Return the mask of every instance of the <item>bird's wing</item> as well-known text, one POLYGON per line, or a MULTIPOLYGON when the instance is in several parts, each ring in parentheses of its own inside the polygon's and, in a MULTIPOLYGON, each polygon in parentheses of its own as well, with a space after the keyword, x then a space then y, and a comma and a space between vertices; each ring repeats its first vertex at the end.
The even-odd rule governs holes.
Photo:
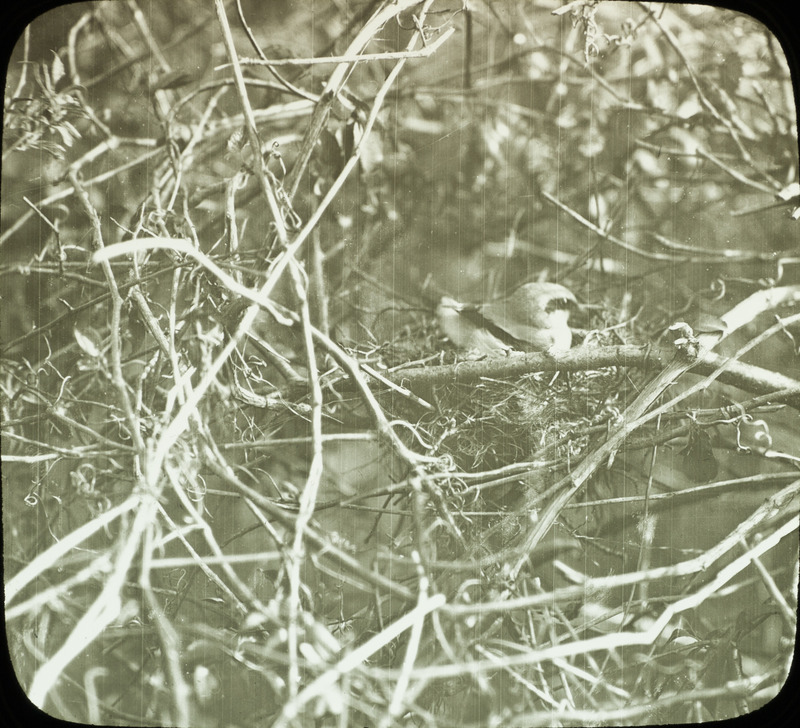
POLYGON ((517 343, 504 331, 483 316, 478 306, 458 302, 448 297, 443 297, 437 308, 437 316, 441 330, 457 347, 467 350, 476 350, 486 353, 506 351, 512 348, 519 348, 517 343))
POLYGON ((477 305, 466 306, 461 312, 461 316, 477 328, 484 329, 497 339, 506 345, 513 348, 519 348, 519 344, 525 340, 513 332, 515 328, 526 328, 512 326, 505 316, 505 306, 500 304, 477 305))
POLYGON ((565 315, 562 321, 558 312, 539 312, 529 315, 528 319, 520 321, 512 320, 507 307, 503 301, 486 304, 480 308, 480 315, 487 324, 487 328, 509 345, 518 350, 529 351, 547 351, 553 348, 568 349, 571 344, 571 334, 565 315))
POLYGON ((477 315, 481 317, 485 327, 495 332, 499 332, 499 336, 505 337, 510 342, 531 342, 531 337, 534 332, 546 325, 546 321, 530 320, 513 321, 507 304, 503 300, 484 304, 478 308, 477 315))

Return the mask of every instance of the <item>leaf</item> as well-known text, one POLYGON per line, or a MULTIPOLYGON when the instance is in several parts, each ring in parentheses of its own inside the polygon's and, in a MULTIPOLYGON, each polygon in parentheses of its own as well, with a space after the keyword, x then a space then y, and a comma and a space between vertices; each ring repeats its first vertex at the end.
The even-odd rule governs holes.
POLYGON ((792 182, 781 190, 778 194, 779 198, 785 201, 788 201, 800 196, 800 183, 792 182))
POLYGON ((718 474, 718 463, 714 455, 710 437, 706 431, 694 426, 690 433, 686 447, 680 452, 683 457, 682 470, 687 477, 694 482, 703 483, 710 481, 718 474))
POLYGON ((99 358, 101 354, 99 347, 92 338, 96 338, 96 334, 90 338, 90 337, 80 331, 79 329, 75 328, 74 333, 75 338, 78 345, 84 353, 93 358, 99 358))
POLYGON ((57 53, 53 52, 54 57, 53 61, 51 74, 53 87, 55 87, 65 74, 65 68, 63 62, 57 53))

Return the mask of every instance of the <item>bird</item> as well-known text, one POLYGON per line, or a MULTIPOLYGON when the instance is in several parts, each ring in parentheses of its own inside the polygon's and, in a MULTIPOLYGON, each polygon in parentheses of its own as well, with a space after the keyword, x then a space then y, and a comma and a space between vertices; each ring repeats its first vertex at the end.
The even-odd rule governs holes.
POLYGON ((570 313, 577 301, 573 293, 563 285, 551 282, 530 282, 520 286, 508 296, 481 304, 461 303, 448 296, 443 296, 437 307, 437 317, 440 329, 457 348, 481 354, 509 353, 514 351, 556 353, 568 350, 572 343, 572 333, 568 324, 570 313))

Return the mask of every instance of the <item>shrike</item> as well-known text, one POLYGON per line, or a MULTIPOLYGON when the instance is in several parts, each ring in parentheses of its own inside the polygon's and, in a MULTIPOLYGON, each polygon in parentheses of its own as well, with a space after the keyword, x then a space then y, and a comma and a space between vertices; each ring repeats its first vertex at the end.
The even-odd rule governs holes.
POLYGON ((480 304, 464 304, 446 296, 442 298, 437 308, 437 318, 442 332, 459 348, 484 354, 514 351, 536 351, 556 353, 568 350, 572 342, 572 333, 568 324, 571 309, 577 302, 573 292, 560 284, 548 282, 530 282, 519 287, 507 297, 480 304))

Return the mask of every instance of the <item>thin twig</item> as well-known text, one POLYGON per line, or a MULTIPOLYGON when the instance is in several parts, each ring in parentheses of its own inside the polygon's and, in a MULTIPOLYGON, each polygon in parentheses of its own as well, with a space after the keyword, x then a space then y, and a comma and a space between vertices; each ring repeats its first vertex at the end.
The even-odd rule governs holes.
MULTIPOLYGON (((239 61, 242 66, 303 66, 327 64, 347 64, 373 61, 396 60, 403 60, 429 57, 455 32, 455 28, 448 28, 434 41, 419 50, 392 51, 351 55, 347 54, 338 56, 272 59, 243 57, 239 61)), ((219 66, 214 70, 223 70, 233 64, 224 64, 219 66)))

